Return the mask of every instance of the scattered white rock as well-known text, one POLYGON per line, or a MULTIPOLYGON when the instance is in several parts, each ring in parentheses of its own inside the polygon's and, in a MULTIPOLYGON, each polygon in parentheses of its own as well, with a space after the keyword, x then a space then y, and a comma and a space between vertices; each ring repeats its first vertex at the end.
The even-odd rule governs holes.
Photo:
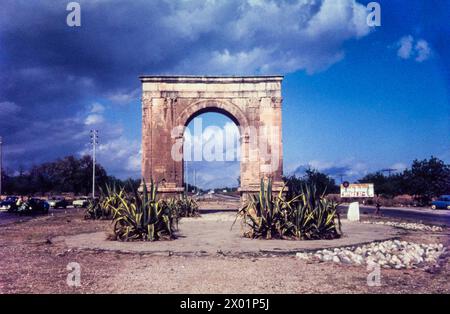
POLYGON ((303 260, 308 260, 310 259, 308 253, 306 253, 298 252, 297 254, 296 252, 296 257, 303 260))
POLYGON ((375 263, 386 269, 401 269, 422 268, 432 266, 437 264, 439 258, 445 251, 443 244, 422 244, 396 240, 389 240, 382 242, 376 242, 356 247, 348 247, 320 250, 313 252, 300 252, 296 254, 296 257, 303 260, 314 260, 324 262, 331 262, 342 264, 364 265, 370 262, 375 263))
POLYGON ((443 228, 439 226, 435 226, 433 225, 431 226, 419 223, 394 222, 392 221, 363 221, 362 223, 366 224, 370 224, 385 225, 410 230, 426 231, 437 232, 442 232, 443 228))

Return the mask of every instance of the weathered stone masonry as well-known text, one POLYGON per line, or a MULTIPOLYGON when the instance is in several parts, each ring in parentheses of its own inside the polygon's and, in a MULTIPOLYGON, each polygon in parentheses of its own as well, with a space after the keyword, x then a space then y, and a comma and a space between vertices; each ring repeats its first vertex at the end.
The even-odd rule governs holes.
POLYGON ((190 121, 198 115, 207 112, 217 112, 225 114, 241 128, 241 164, 240 168, 241 176, 241 194, 258 191, 261 177, 273 177, 275 191, 282 185, 282 160, 281 107, 282 103, 281 90, 282 76, 220 77, 188 76, 141 76, 142 91, 142 177, 149 183, 151 178, 159 184, 159 190, 163 193, 181 193, 183 189, 183 162, 179 160, 174 160, 171 155, 172 146, 179 141, 183 141, 182 127, 174 136, 173 131, 176 126, 186 127, 190 121), (270 127, 277 132, 274 136, 267 136, 261 135, 258 141, 266 140, 268 152, 279 151, 274 156, 277 167, 268 167, 268 161, 260 156, 260 152, 249 144, 249 136, 246 132, 249 126, 258 130, 270 127))

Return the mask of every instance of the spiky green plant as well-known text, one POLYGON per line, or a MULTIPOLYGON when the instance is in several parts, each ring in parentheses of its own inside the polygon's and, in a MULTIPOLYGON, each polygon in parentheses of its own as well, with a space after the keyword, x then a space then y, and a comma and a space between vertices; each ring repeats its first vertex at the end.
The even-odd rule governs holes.
POLYGON ((179 218, 180 217, 198 217, 200 216, 197 203, 194 199, 190 197, 185 194, 182 194, 176 201, 176 205, 179 218))
POLYGON ((336 209, 337 204, 329 201, 322 195, 318 196, 315 186, 311 186, 305 185, 300 194, 296 195, 290 200, 286 200, 284 196, 284 187, 276 196, 272 191, 272 183, 269 178, 267 186, 262 179, 259 194, 250 195, 238 214, 242 219, 245 237, 270 239, 274 238, 283 239, 323 239, 340 237, 340 222, 339 215, 336 209))
POLYGON ((174 216, 179 218, 180 219, 178 202, 177 198, 173 197, 169 198, 166 198, 161 200, 161 204, 167 208, 172 214, 174 216))
POLYGON ((157 185, 151 180, 150 189, 147 189, 147 184, 143 183, 143 192, 134 191, 134 197, 130 200, 123 196, 118 196, 120 200, 120 205, 115 208, 111 207, 114 211, 113 220, 113 229, 115 239, 122 241, 129 241, 138 240, 151 241, 163 239, 171 239, 175 238, 174 232, 176 223, 178 218, 169 207, 164 205, 166 204, 157 198, 157 185))
POLYGON ((85 213, 85 219, 112 219, 113 215, 113 208, 117 208, 120 204, 120 200, 119 196, 124 197, 126 194, 124 188, 120 188, 118 192, 116 187, 114 184, 111 188, 109 185, 106 185, 106 193, 101 187, 99 197, 95 199, 90 199, 87 207, 85 213))
POLYGON ((245 237, 256 238, 263 238, 267 239, 276 238, 286 238, 293 237, 294 235, 289 225, 286 225, 288 213, 287 207, 291 204, 283 199, 282 190, 276 197, 272 192, 272 184, 270 178, 267 185, 265 185, 262 179, 259 194, 249 195, 244 205, 237 214, 242 217, 243 228, 245 237))
POLYGON ((293 202, 293 209, 290 213, 291 217, 289 220, 295 223, 296 237, 303 239, 331 239, 339 237, 342 233, 339 213, 337 209, 338 204, 326 198, 324 194, 326 192, 319 193, 319 192, 314 184, 309 185, 305 183, 301 188, 301 193, 297 199, 293 202))

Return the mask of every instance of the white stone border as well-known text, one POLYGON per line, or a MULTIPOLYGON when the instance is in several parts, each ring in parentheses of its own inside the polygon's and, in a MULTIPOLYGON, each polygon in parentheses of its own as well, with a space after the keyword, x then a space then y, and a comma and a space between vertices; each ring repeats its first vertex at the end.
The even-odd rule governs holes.
POLYGON ((332 262, 340 264, 359 265, 377 264, 386 269, 404 269, 421 268, 436 265, 440 256, 445 252, 446 248, 441 244, 420 244, 411 242, 396 240, 389 240, 381 242, 374 242, 366 245, 320 250, 313 252, 300 252, 296 254, 296 257, 302 260, 325 262, 332 262))
POLYGON ((438 232, 442 232, 444 228, 437 226, 431 225, 431 226, 419 223, 394 222, 392 221, 364 221, 361 223, 368 224, 385 225, 404 229, 408 230, 425 231, 438 232))

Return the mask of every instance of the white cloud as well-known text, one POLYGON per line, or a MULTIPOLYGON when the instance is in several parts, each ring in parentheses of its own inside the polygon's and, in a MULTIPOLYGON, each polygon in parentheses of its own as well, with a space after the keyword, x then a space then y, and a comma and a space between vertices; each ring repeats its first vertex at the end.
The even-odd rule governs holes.
POLYGON ((366 163, 361 161, 357 161, 352 158, 344 160, 337 161, 333 161, 311 160, 311 161, 293 165, 286 165, 285 170, 286 175, 293 175, 302 176, 305 170, 309 168, 315 169, 328 175, 336 179, 341 177, 341 175, 345 178, 349 180, 354 180, 359 178, 363 176, 369 172, 369 167, 366 163))
POLYGON ((89 112, 87 116, 84 121, 84 124, 88 126, 95 125, 99 125, 105 122, 105 119, 103 115, 105 108, 101 103, 95 102, 94 104, 93 102, 89 108, 89 112))
POLYGON ((219 162, 200 162, 188 163, 188 171, 185 175, 189 183, 193 185, 194 179, 194 168, 196 175, 196 185, 203 189, 207 189, 223 187, 234 187, 238 186, 238 179, 240 175, 240 166, 239 162, 219 162))
POLYGON ((420 40, 416 42, 415 49, 417 53, 416 59, 414 59, 418 62, 422 62, 426 60, 430 57, 431 51, 431 50, 428 43, 424 40, 420 40))
POLYGON ((397 56, 403 59, 407 59, 414 58, 418 62, 422 62, 428 59, 431 55, 431 49, 427 41, 423 39, 415 40, 412 35, 408 35, 402 37, 397 43, 398 50, 397 51, 397 56))
POLYGON ((101 104, 96 102, 91 105, 91 109, 90 112, 93 113, 97 113, 99 114, 104 112, 105 111, 105 107, 101 104))
MULTIPOLYGON (((95 103, 90 106, 88 115, 85 121, 85 128, 83 138, 88 139, 89 128, 93 123, 99 132, 99 138, 96 152, 98 161, 109 173, 124 179, 130 177, 140 177, 141 157, 141 146, 139 140, 131 140, 125 136, 124 127, 120 124, 114 124, 106 120, 102 114, 106 110, 104 106, 98 103, 95 103)), ((81 155, 92 153, 92 145, 86 144, 85 148, 78 153, 81 155)))
POLYGON ((290 72, 303 69, 310 73, 323 70, 344 58, 343 43, 348 40, 356 39, 366 36, 372 29, 366 24, 367 8, 353 0, 321 0, 304 0, 302 1, 286 1, 206 2, 199 6, 194 5, 195 2, 183 2, 176 7, 176 13, 167 17, 165 23, 172 25, 174 33, 181 38, 194 41, 206 34, 219 38, 221 43, 215 43, 212 49, 201 49, 184 60, 174 69, 185 72, 226 74, 241 73, 261 73, 290 72))
MULTIPOLYGON (((121 124, 114 124, 107 120, 99 114, 99 118, 93 118, 92 123, 95 119, 95 127, 99 132, 99 137, 96 152, 97 161, 104 167, 109 174, 125 179, 130 177, 135 178, 140 177, 140 159, 141 155, 140 148, 140 141, 128 139, 125 135, 124 129, 121 124)), ((78 151, 78 155, 92 155, 92 147, 89 141, 89 130, 92 126, 88 124, 84 123, 83 127, 84 129, 81 133, 77 134, 78 137, 77 142, 81 141, 85 143, 84 147, 78 151)), ((90 110, 101 112, 103 111, 102 106, 97 105, 90 106, 90 110)), ((89 114, 87 119, 97 114, 89 114)))
POLYGON ((330 162, 326 162, 317 160, 312 160, 308 162, 307 165, 314 169, 320 170, 327 169, 334 166, 334 163, 330 162))
POLYGON ((113 93, 111 93, 108 97, 109 100, 116 104, 123 105, 127 105, 131 102, 138 99, 140 96, 140 89, 134 89, 134 90, 127 92, 121 91, 117 91, 113 93))
POLYGON ((125 169, 132 172, 138 172, 141 170, 142 150, 138 150, 140 151, 136 154, 135 151, 136 147, 134 147, 134 151, 132 151, 131 155, 129 155, 125 169))
POLYGON ((99 114, 91 114, 87 116, 84 123, 89 126, 91 125, 95 125, 103 123, 105 121, 103 116, 99 114))
POLYGON ((408 59, 410 58, 413 47, 413 42, 414 40, 412 36, 410 35, 409 35, 401 38, 398 43, 399 47, 397 54, 400 58, 404 59, 408 59))
POLYGON ((346 167, 350 168, 344 173, 346 176, 353 177, 361 177, 368 173, 368 167, 366 163, 362 162, 357 162, 350 164, 346 167))
MULTIPOLYGON (((141 149, 140 142, 136 140, 131 140, 122 134, 123 131, 118 132, 118 134, 107 133, 100 130, 100 139, 99 144, 97 147, 97 159, 100 164, 107 169, 108 173, 113 173, 121 178, 136 177, 140 177, 141 161, 141 149)), ((79 152, 79 155, 91 154, 92 147, 86 145, 86 148, 79 152)))
MULTIPOLYGON (((140 97, 138 74, 231 74, 235 75, 285 73, 301 70, 311 73, 323 70, 345 57, 344 43, 366 36, 370 31, 365 18, 367 14, 365 6, 353 0, 292 0, 162 1, 137 0, 123 5, 121 0, 87 1, 83 9, 91 16, 102 16, 107 1, 110 18, 89 25, 90 32, 81 32, 79 40, 62 37, 51 46, 40 38, 50 38, 61 30, 59 23, 41 23, 51 21, 60 16, 52 1, 40 1, 32 4, 18 1, 2 5, 2 16, 15 18, 0 19, 0 36, 11 44, 5 46, 4 55, 15 56, 2 76, 6 85, 19 81, 11 98, 8 94, 8 100, 27 107, 20 115, 21 128, 13 132, 15 142, 20 143, 25 152, 14 159, 27 164, 52 159, 63 154, 77 152, 88 139, 88 129, 94 126, 101 131, 101 143, 110 143, 109 150, 120 155, 121 150, 110 142, 124 136, 121 126, 110 125, 105 117, 105 105, 92 103, 79 113, 77 107, 85 99, 97 99, 102 95, 115 104, 129 104, 140 97), (51 151, 42 147, 32 155, 40 159, 32 160, 27 148, 42 142, 43 133, 50 133, 48 141, 58 145, 51 151), (33 115, 39 115, 45 125, 26 124, 33 115), (38 27, 41 36, 13 36, 17 32, 30 33, 38 27), (73 51, 86 51, 84 58, 71 58, 73 51), (62 57, 57 65, 49 55, 62 57), (64 121, 70 115, 78 121, 64 121), (58 129, 48 130, 50 123, 58 129), (109 35, 114 27, 114 36, 109 35), (63 129, 59 121, 65 122, 63 129), (33 87, 34 93, 27 93, 33 87), (93 50, 92 43, 98 48, 93 50)), ((133 146, 130 152, 121 154, 120 165, 111 164, 112 168, 122 172, 137 168, 139 150, 133 146)), ((0 130, 11 132, 10 121, 0 123, 0 130)), ((16 114, 17 107, 3 104, 3 109, 13 110, 16 114)), ((105 160, 114 159, 113 155, 104 154, 105 160)), ((123 146, 130 141, 124 138, 123 146)))
MULTIPOLYGON (((238 127, 232 122, 227 122, 223 127, 215 126, 208 126, 202 130, 198 128, 200 132, 192 134, 188 128, 184 134, 184 160, 194 160, 199 154, 195 152, 200 152, 203 160, 211 160, 208 158, 212 158, 211 153, 217 156, 216 161, 220 161, 224 160, 229 161, 235 161, 240 159, 240 140, 239 142, 240 135, 238 127), (218 152, 215 151, 216 148, 218 152)), ((196 128, 194 126, 194 132, 197 132, 196 128)), ((201 118, 196 118, 194 121, 201 118)))
POLYGON ((5 101, 1 102, 0 103, 0 116, 5 116, 19 112, 21 109, 18 105, 13 102, 5 101))
POLYGON ((237 179, 240 174, 240 140, 239 142, 240 135, 238 127, 232 122, 227 122, 221 127, 218 126, 202 128, 199 122, 201 119, 200 117, 193 120, 194 123, 193 128, 195 133, 195 122, 199 123, 197 134, 186 131, 184 135, 184 148, 185 160, 188 160, 186 177, 189 183, 193 184, 194 180, 194 168, 196 172, 196 185, 204 189, 237 186, 238 182, 237 179), (219 158, 210 160, 208 153, 211 146, 220 150, 218 155, 213 154, 219 158), (202 159, 197 161, 192 161, 195 157, 196 150, 201 153, 202 159), (189 157, 189 151, 191 152, 189 157))

